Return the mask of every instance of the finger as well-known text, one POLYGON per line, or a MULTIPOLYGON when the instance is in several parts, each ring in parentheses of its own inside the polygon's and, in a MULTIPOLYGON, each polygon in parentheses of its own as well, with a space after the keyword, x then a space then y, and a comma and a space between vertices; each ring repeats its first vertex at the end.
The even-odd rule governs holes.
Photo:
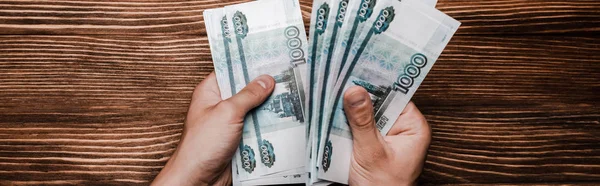
POLYGON ((431 136, 431 130, 429 125, 425 118, 413 102, 409 102, 400 115, 394 124, 394 126, 389 130, 388 136, 392 136, 400 134, 405 135, 417 135, 426 137, 431 136))
POLYGON ((364 151, 367 154, 384 154, 383 143, 382 137, 378 130, 375 127, 372 102, 369 95, 365 89, 358 86, 348 88, 344 95, 344 108, 348 122, 349 122, 353 137, 353 147, 360 151, 364 151))
POLYGON ((209 74, 209 75, 205 77, 205 79, 198 84, 195 88, 192 96, 192 100, 200 99, 213 100, 215 99, 213 98, 218 98, 217 102, 221 100, 220 89, 219 89, 215 73, 214 71, 209 74))
POLYGON ((269 97, 273 90, 275 85, 274 79, 268 75, 261 75, 251 82, 244 88, 239 92, 235 95, 228 99, 220 102, 217 108, 222 109, 223 112, 227 112, 232 114, 235 119, 239 118, 243 119, 247 112, 260 105, 269 97))

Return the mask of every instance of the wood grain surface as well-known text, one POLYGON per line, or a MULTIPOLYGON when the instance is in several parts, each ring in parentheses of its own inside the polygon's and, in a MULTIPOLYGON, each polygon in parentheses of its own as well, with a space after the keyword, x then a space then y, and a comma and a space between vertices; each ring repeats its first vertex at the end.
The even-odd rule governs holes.
MULTIPOLYGON (((238 3, 242 1, 81 1, 59 0, 55 1, 0 1, 0 185, 55 185, 76 184, 99 185, 147 185, 162 168, 178 143, 192 90, 213 68, 202 16, 203 9, 238 3)), ((433 127, 433 139, 420 182, 429 185, 474 185, 478 184, 511 185, 571 184, 596 185, 600 182, 600 1, 521 0, 457 1, 440 0, 437 7, 462 22, 462 26, 415 95, 413 99, 433 127)), ((301 1, 306 22, 310 12, 311 1, 301 1)))
MULTIPOLYGON (((174 34, 194 34, 205 35, 204 23, 202 13, 204 9, 224 6, 248 1, 246 0, 229 0, 225 1, 211 0, 190 1, 174 0, 126 0, 116 2, 112 1, 70 0, 48 1, 25 1, 3 0, 0 4, 0 34, 127 34, 153 34, 157 35, 174 34)), ((457 34, 527 34, 550 33, 600 33, 600 1, 594 0, 577 0, 573 1, 557 0, 489 0, 483 1, 461 0, 439 0, 438 8, 463 23, 457 34)), ((310 17, 312 0, 301 0, 303 14, 306 22, 310 17)))

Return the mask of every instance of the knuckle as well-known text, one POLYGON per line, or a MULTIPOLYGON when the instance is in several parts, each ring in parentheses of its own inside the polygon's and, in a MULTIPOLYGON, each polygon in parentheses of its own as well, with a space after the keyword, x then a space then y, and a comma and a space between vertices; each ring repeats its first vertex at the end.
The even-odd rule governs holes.
POLYGON ((368 127, 373 123, 373 119, 372 116, 364 115, 366 116, 356 118, 355 121, 356 125, 360 127, 368 127))
POLYGON ((219 102, 216 108, 221 112, 226 113, 231 113, 236 110, 236 106, 237 107, 233 102, 229 101, 222 101, 220 102, 219 102))
POLYGON ((245 90, 246 95, 252 99, 258 99, 262 97, 263 96, 263 92, 259 89, 262 89, 260 88, 255 87, 260 85, 254 85, 252 86, 247 86, 245 90))
POLYGON ((423 130, 425 135, 424 135, 428 140, 429 142, 431 139, 432 133, 432 129, 426 120, 423 120, 422 127, 423 125, 423 130))
POLYGON ((356 112, 357 113, 352 114, 350 119, 354 124, 356 128, 360 130, 369 129, 371 128, 374 122, 374 117, 372 113, 368 110, 364 109, 361 109, 356 112))
POLYGON ((219 112, 217 113, 222 114, 223 118, 222 119, 230 120, 228 121, 231 122, 237 123, 243 121, 245 114, 246 113, 240 113, 239 110, 238 106, 234 103, 230 101, 221 101, 216 106, 214 111, 219 112))
POLYGON ((422 124, 423 127, 429 130, 431 129, 431 128, 428 122, 425 117, 421 115, 419 119, 421 124, 422 124))
POLYGON ((415 109, 416 114, 415 115, 417 116, 415 120, 416 120, 416 123, 418 123, 421 129, 425 131, 426 133, 430 135, 431 133, 431 127, 428 122, 425 116, 420 113, 421 112, 417 110, 419 109, 415 109))

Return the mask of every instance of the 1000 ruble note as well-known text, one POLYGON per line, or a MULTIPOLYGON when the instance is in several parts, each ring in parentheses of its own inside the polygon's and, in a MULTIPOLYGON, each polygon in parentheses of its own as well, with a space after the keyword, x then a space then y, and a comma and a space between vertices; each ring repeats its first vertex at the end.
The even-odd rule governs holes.
MULTIPOLYGON (((386 2, 383 0, 331 0, 330 4, 334 5, 330 10, 331 12, 327 21, 326 31, 324 32, 322 54, 318 76, 317 94, 314 98, 316 105, 314 112, 316 131, 313 147, 318 149, 321 143, 323 127, 325 126, 326 105, 329 105, 332 100, 333 89, 340 71, 346 63, 347 57, 352 54, 351 46, 354 40, 358 38, 362 33, 362 28, 367 22, 366 20, 371 17, 373 9, 377 2, 386 2)), ((436 0, 424 0, 423 2, 430 6, 435 7, 436 0)))
MULTIPOLYGON (((318 51, 321 55, 318 64, 318 72, 316 75, 316 87, 312 101, 314 106, 311 114, 313 118, 314 130, 312 141, 312 157, 317 157, 320 141, 322 134, 323 114, 325 106, 328 100, 328 96, 326 93, 327 88, 323 87, 328 80, 331 68, 333 53, 336 40, 340 37, 339 32, 341 27, 344 22, 347 9, 349 4, 349 0, 329 0, 329 13, 327 17, 324 17, 323 25, 326 29, 322 38, 322 47, 320 51, 318 51)), ((311 183, 318 181, 316 178, 318 173, 317 168, 318 164, 316 162, 317 158, 313 160, 310 168, 311 176, 311 183)), ((357 1, 355 0, 350 0, 350 2, 357 1)))
POLYGON ((231 30, 229 37, 231 41, 232 65, 235 72, 233 76, 236 88, 243 87, 253 79, 264 73, 273 76, 276 82, 275 88, 271 96, 260 106, 249 113, 245 119, 242 139, 236 157, 239 176, 241 181, 257 178, 261 176, 304 167, 306 141, 305 140, 305 119, 303 111, 304 91, 304 81, 306 77, 306 50, 307 42, 300 10, 300 5, 297 0, 264 0, 229 6, 225 7, 225 15, 229 19, 228 26, 231 30))
POLYGON ((327 28, 327 20, 331 10, 331 6, 329 0, 313 0, 312 10, 309 28, 308 55, 307 66, 307 78, 305 88, 306 95, 305 106, 305 110, 307 125, 307 143, 306 150, 307 148, 306 161, 307 169, 306 171, 311 173, 307 182, 307 186, 318 181, 316 175, 316 168, 317 152, 318 148, 316 148, 318 138, 316 136, 318 129, 316 126, 316 118, 314 117, 317 106, 316 105, 316 97, 317 93, 316 90, 318 86, 318 80, 321 52, 324 41, 323 42, 324 33, 327 28))
MULTIPOLYGON (((229 38, 230 32, 227 19, 223 8, 218 9, 210 9, 204 11, 204 18, 214 66, 222 99, 227 99, 239 91, 238 87, 234 86, 236 85, 234 75, 233 63, 240 63, 231 58, 236 58, 236 54, 232 55, 230 44, 232 40, 229 38)), ((290 170, 279 173, 258 178, 242 182, 239 177, 236 158, 232 159, 232 176, 234 185, 255 185, 278 184, 303 183, 307 176, 306 174, 302 173, 302 170, 290 170)))
MULTIPOLYGON (((347 15, 345 16, 336 16, 336 22, 342 21, 340 18, 344 18, 342 23, 335 23, 339 27, 337 31, 328 31, 333 30, 330 26, 326 33, 336 33, 332 35, 337 35, 337 38, 329 39, 330 43, 322 44, 325 46, 329 46, 324 48, 323 52, 327 57, 325 62, 321 64, 328 64, 327 68, 322 75, 324 76, 323 81, 319 81, 320 90, 326 90, 322 94, 326 96, 325 105, 329 105, 332 100, 333 92, 334 89, 326 87, 334 87, 338 79, 339 74, 347 63, 349 56, 353 55, 352 46, 355 40, 359 38, 363 32, 363 26, 367 24, 367 20, 372 16, 375 6, 379 3, 385 3, 387 0, 350 0, 344 10, 347 15)), ((435 7, 437 0, 419 0, 428 6, 435 7)), ((326 114, 324 107, 320 114, 326 114)))
POLYGON ((352 136, 343 109, 343 91, 352 86, 362 86, 369 92, 374 105, 375 121, 378 128, 384 136, 391 127, 435 62, 450 39, 459 27, 459 22, 437 10, 414 0, 393 1, 389 0, 384 2, 380 2, 374 9, 373 15, 364 26, 361 36, 355 39, 348 63, 341 72, 333 92, 333 103, 328 106, 327 128, 320 146, 319 162, 321 167, 318 174, 320 179, 343 183, 347 183, 352 149, 352 136))

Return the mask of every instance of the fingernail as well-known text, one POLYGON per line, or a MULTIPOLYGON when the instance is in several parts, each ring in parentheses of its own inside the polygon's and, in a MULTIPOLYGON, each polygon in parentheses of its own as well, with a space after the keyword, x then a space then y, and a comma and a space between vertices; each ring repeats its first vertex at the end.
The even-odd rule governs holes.
POLYGON ((348 101, 349 101, 350 105, 354 107, 362 105, 367 99, 365 95, 363 93, 359 92, 355 92, 351 94, 348 101))
POLYGON ((267 76, 269 75, 262 75, 258 77, 257 76, 256 80, 259 85, 265 89, 269 89, 267 88, 270 87, 271 81, 269 77, 267 76))

